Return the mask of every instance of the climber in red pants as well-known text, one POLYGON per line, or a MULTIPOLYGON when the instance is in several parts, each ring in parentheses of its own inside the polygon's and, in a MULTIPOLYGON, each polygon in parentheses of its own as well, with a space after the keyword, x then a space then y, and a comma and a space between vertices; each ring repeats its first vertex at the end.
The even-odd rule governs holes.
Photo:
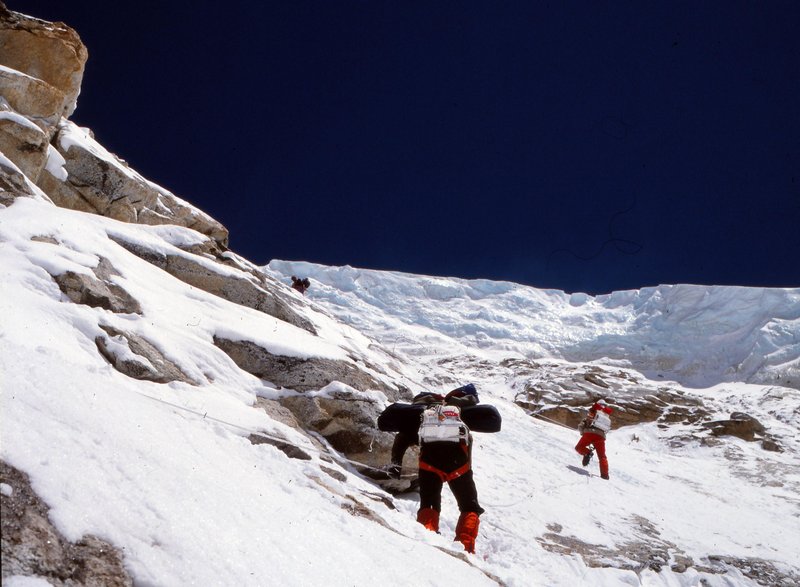
POLYGON ((601 398, 591 407, 587 416, 579 424, 578 429, 582 436, 574 449, 583 457, 582 463, 584 467, 588 466, 595 450, 598 456, 601 478, 609 480, 608 462, 605 449, 606 434, 611 428, 610 414, 614 411, 601 398), (589 446, 593 446, 594 450, 589 446))

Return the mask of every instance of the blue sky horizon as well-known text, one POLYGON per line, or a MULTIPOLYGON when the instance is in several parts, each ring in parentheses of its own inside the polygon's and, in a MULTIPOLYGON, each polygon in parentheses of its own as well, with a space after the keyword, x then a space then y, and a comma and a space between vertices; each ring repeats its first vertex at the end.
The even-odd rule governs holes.
POLYGON ((231 249, 258 263, 284 259, 435 275, 512 281, 537 287, 596 294, 668 283, 800 287, 800 212, 800 43, 792 28, 800 19, 800 5, 791 2, 642 5, 638 3, 436 3, 341 2, 331 3, 159 3, 86 1, 68 4, 29 0, 6 3, 9 9, 72 26, 90 50, 74 123, 91 128, 101 143, 147 177, 214 216, 231 231, 231 249))

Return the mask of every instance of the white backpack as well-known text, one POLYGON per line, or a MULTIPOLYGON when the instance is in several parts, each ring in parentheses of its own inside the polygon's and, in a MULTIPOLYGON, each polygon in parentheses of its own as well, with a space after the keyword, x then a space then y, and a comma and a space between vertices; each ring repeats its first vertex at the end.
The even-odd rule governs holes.
POLYGON ((610 418, 608 414, 602 411, 598 410, 591 424, 591 427, 607 432, 611 430, 611 422, 610 418))
POLYGON ((459 406, 437 405, 426 408, 423 412, 418 434, 420 443, 435 442, 458 442, 462 441, 469 442, 469 431, 465 423, 461 419, 459 406))

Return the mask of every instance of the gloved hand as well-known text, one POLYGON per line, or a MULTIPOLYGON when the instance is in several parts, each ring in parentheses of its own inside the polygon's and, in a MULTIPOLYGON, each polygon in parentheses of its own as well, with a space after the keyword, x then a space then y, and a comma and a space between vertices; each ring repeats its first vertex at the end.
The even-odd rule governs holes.
POLYGON ((400 464, 391 463, 387 469, 387 473, 390 478, 396 479, 400 479, 401 473, 402 468, 400 464))

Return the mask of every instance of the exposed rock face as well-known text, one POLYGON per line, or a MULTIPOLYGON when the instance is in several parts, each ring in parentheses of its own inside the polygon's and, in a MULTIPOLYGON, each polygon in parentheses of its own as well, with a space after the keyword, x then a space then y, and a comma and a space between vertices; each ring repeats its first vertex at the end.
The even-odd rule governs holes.
POLYGON ((0 151, 15 163, 21 172, 30 178, 38 178, 46 163, 49 141, 49 135, 39 127, 22 116, 9 111, 0 111, 0 151))
MULTIPOLYGON (((394 435, 377 431, 376 422, 382 408, 375 402, 351 392, 340 390, 328 396, 309 397, 302 395, 285 397, 280 400, 281 404, 289 408, 303 427, 319 433, 336 450, 354 461, 378 468, 390 462, 390 452, 394 435)), ((361 472, 371 476, 372 469, 363 468, 361 472)))
MULTIPOLYGON (((209 236, 223 246, 227 246, 229 232, 220 223, 170 192, 144 179, 124 162, 95 142, 88 130, 80 129, 67 119, 75 109, 88 53, 75 31, 61 23, 50 23, 9 11, 0 2, 0 141, 0 150, 29 180, 37 185, 59 206, 103 215, 127 222, 150 224, 175 224, 191 228, 209 236)), ((25 194, 8 192, 2 196, 4 202, 25 194)))
POLYGON ((338 381, 357 389, 389 390, 386 386, 364 371, 343 360, 320 358, 304 358, 276 355, 250 341, 235 341, 215 336, 214 344, 221 349, 243 370, 262 379, 266 380, 277 386, 299 391, 307 391, 322 388, 334 381, 338 381))
POLYGON ((129 242, 119 238, 113 238, 116 242, 135 255, 165 271, 185 283, 234 303, 260 311, 312 333, 316 334, 313 324, 307 319, 293 309, 293 302, 289 297, 281 292, 277 284, 270 284, 262 273, 256 273, 241 264, 236 263, 235 257, 223 257, 221 250, 212 244, 189 255, 171 255, 149 249, 138 243, 129 242), (240 271, 235 272, 229 271, 231 266, 240 271))
MULTIPOLYGON (((164 354, 151 343, 137 334, 130 332, 124 332, 110 326, 100 325, 106 334, 95 338, 95 343, 100 354, 118 371, 132 378, 163 383, 179 381, 195 384, 178 366, 164 356, 164 354)), ((60 289, 72 302, 105 309, 115 313, 132 314, 142 314, 140 303, 124 289, 113 281, 112 277, 119 274, 107 258, 101 257, 97 266, 93 270, 93 275, 69 271, 53 276, 60 289)), ((56 241, 45 238, 38 239, 58 246, 56 241)))
POLYGON ((703 427, 711 431, 711 434, 717 437, 722 436, 734 436, 749 442, 760 441, 762 447, 765 450, 782 453, 783 449, 779 442, 769 434, 764 426, 755 418, 747 414, 739 412, 733 412, 728 420, 718 420, 702 423, 703 427))
POLYGON ((30 182, 14 163, 0 152, 0 204, 10 206, 17 197, 40 197, 37 189, 30 182))
POLYGON ((0 52, 2 64, 12 69, 22 72, 47 84, 61 94, 60 106, 54 114, 58 117, 71 115, 75 109, 88 52, 75 31, 62 23, 51 23, 6 10, 5 5, 0 5, 0 52))
POLYGON ((123 288, 112 281, 111 277, 119 274, 107 259, 102 258, 94 270, 94 277, 86 274, 77 273, 70 271, 53 277, 63 293, 73 302, 106 309, 116 313, 141 314, 142 310, 138 302, 123 288))
POLYGON ((754 441, 756 437, 765 435, 765 428, 757 419, 747 414, 737 412, 733 412, 728 420, 720 420, 704 423, 703 425, 711 430, 715 436, 732 435, 747 441, 754 441))
POLYGON ((735 412, 726 420, 711 420, 713 409, 697 396, 641 378, 627 370, 600 367, 596 365, 568 366, 514 359, 503 362, 503 366, 513 370, 522 389, 515 398, 515 403, 530 412, 532 416, 554 422, 570 428, 576 428, 592 403, 601 398, 613 405, 612 430, 628 425, 657 422, 660 428, 667 429, 674 424, 686 424, 670 438, 670 443, 675 446, 698 440, 708 446, 719 444, 718 437, 734 436, 750 442, 759 442, 764 450, 782 452, 783 448, 778 439, 767 431, 758 420, 747 414, 735 412))
POLYGON ((163 353, 151 343, 142 337, 134 333, 121 331, 109 326, 100 326, 109 336, 99 336, 94 339, 99 351, 113 367, 123 374, 136 379, 153 381, 159 383, 168 383, 174 381, 179 381, 194 384, 192 380, 182 372, 177 365, 165 357, 163 353))
POLYGON ((688 395, 680 391, 639 378, 632 372, 621 369, 604 368, 588 364, 584 368, 520 360, 509 360, 502 364, 514 371, 523 389, 517 395, 515 403, 537 415, 575 429, 586 413, 587 408, 595 401, 602 398, 613 404, 612 427, 616 427, 647 422, 671 423, 680 422, 695 424, 708 417, 709 412, 700 399, 688 395))
POLYGON ((284 441, 258 434, 252 434, 247 437, 253 445, 266 444, 274 446, 280 450, 290 458, 302 460, 311 460, 312 458, 309 454, 300 448, 286 441, 284 441))
POLYGON ((2 576, 4 581, 11 576, 37 576, 45 579, 54 587, 65 587, 79 585, 95 587, 129 587, 134 583, 123 566, 122 555, 118 549, 94 536, 86 536, 76 543, 68 542, 48 520, 48 508, 33 491, 26 475, 0 460, 0 481, 3 485, 0 500, 2 507, 2 576))
MULTIPOLYGON (((281 439, 273 435, 268 435, 259 433, 255 433, 247 436, 251 443, 255 445, 266 444, 276 447, 290 458, 302 460, 311 460, 312 456, 305 450, 297 446, 290 441, 281 439)), ((305 435, 305 431, 290 410, 280 405, 279 401, 257 398, 256 405, 261 408, 273 419, 287 425, 305 435)), ((306 436, 315 446, 319 452, 324 453, 325 449, 315 438, 306 436)))
POLYGON ((13 111, 29 119, 48 132, 51 135, 60 117, 60 113, 64 108, 64 95, 55 88, 39 79, 7 67, 0 63, 0 91, 5 102, 7 111, 13 111))
POLYGON ((608 567, 612 560, 614 567, 638 572, 648 568, 657 572, 672 562, 672 571, 683 572, 689 567, 695 565, 694 561, 683 553, 677 545, 662 538, 659 531, 653 523, 639 516, 633 516, 632 522, 637 531, 626 544, 614 548, 603 545, 587 543, 576 537, 563 534, 561 524, 549 524, 549 531, 536 539, 545 550, 572 556, 580 556, 589 567, 608 567))
MULTIPOLYGON (((272 418, 304 434, 316 449, 321 459, 331 462, 337 462, 346 468, 353 467, 361 474, 371 479, 389 493, 404 493, 414 489, 417 478, 409 473, 400 479, 389 478, 385 467, 391 461, 391 451, 394 435, 378 431, 376 423, 380 410, 378 403, 348 389, 340 389, 324 396, 289 395, 278 400, 258 399, 256 405, 264 410, 272 418), (331 448, 348 459, 349 463, 341 462, 339 455, 331 452, 331 448)), ((304 450, 290 443, 260 435, 252 435, 248 438, 254 444, 271 444, 291 458, 304 459, 311 458, 304 450)), ((406 453, 404 460, 407 473, 417 470, 418 447, 411 447, 406 453)), ((322 466, 323 470, 340 482, 345 482, 347 478, 335 470, 322 466)))
MULTIPOLYGON (((49 143, 62 116, 68 116, 74 110, 88 53, 75 32, 61 23, 49 23, 10 11, 0 1, 0 151, 34 184, 40 177, 47 161, 49 143)), ((4 194, 3 200, 12 200, 11 194, 4 194)), ((14 197, 28 194, 17 192, 14 197)))
POLYGON ((62 121, 59 125, 52 144, 64 160, 63 168, 66 173, 66 180, 56 177, 46 169, 41 175, 38 184, 58 206, 97 214, 126 222, 155 225, 160 224, 174 224, 191 228, 214 239, 222 246, 227 246, 228 230, 209 216, 168 191, 148 181, 96 142, 89 132, 68 121, 62 121))

